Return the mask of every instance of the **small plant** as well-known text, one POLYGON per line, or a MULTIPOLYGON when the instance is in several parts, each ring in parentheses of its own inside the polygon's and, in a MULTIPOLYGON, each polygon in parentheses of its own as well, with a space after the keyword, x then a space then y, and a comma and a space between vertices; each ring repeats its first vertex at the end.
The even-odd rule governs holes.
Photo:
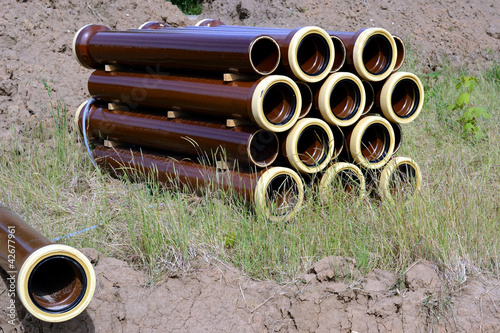
POLYGON ((173 4, 178 6, 184 14, 189 15, 197 15, 201 14, 202 6, 202 1, 198 0, 171 0, 170 2, 173 4))
POLYGON ((483 139, 484 135, 478 123, 478 119, 482 117, 488 120, 490 116, 485 108, 473 105, 470 101, 472 92, 474 91, 478 83, 478 78, 471 76, 462 76, 456 86, 456 90, 464 90, 453 104, 448 105, 448 110, 452 111, 457 110, 462 111, 462 116, 458 120, 463 129, 462 137, 466 140, 470 140, 471 138, 475 138, 479 140, 483 139))

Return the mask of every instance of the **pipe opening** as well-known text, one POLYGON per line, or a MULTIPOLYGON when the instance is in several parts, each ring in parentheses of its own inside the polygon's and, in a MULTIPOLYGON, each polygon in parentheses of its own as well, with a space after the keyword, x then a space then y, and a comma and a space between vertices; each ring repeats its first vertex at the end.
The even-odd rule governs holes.
POLYGON ((345 142, 345 138, 344 134, 340 128, 336 126, 331 126, 331 128, 334 140, 334 151, 333 158, 335 158, 340 155, 344 148, 345 142))
POLYGON ((298 64, 303 72, 311 76, 319 75, 328 70, 326 67, 330 60, 330 50, 329 45, 322 35, 316 33, 312 33, 305 36, 301 41, 297 50, 297 56, 298 64))
POLYGON ((361 94, 360 90, 356 83, 349 79, 342 79, 337 82, 333 88, 330 94, 330 107, 334 115, 339 119, 348 120, 354 117, 357 113, 359 109, 361 94))
POLYGON ((346 51, 345 46, 341 39, 339 37, 335 36, 331 36, 331 41, 332 41, 335 54, 334 61, 332 67, 330 71, 331 73, 339 71, 343 66, 345 62, 346 56, 346 51))
POLYGON ((301 81, 297 81, 296 83, 299 89, 302 99, 302 107, 300 111, 299 119, 300 119, 306 116, 310 111, 312 107, 313 103, 313 94, 311 89, 307 83, 301 81))
POLYGON ((275 125, 282 125, 288 123, 292 118, 296 111, 297 97, 293 89, 290 85, 279 82, 270 86, 266 92, 262 103, 263 111, 265 116, 269 122, 275 125))
POLYGON ((270 181, 266 189, 266 203, 270 208, 271 214, 275 216, 283 216, 287 215, 294 210, 294 209, 300 201, 300 195, 299 186, 293 177, 287 174, 279 174, 270 181))
POLYGON ((251 64, 255 71, 262 75, 266 75, 271 73, 275 71, 279 64, 280 60, 280 52, 279 45, 271 38, 266 36, 262 36, 255 40, 251 45, 249 54, 251 64))
POLYGON ((375 95, 374 90, 372 85, 369 81, 365 80, 362 81, 365 92, 366 100, 365 107, 362 113, 362 115, 368 113, 372 108, 374 104, 375 100, 375 95))
POLYGON ((407 163, 400 163, 394 170, 390 178, 389 185, 389 191, 392 197, 401 199, 406 200, 414 193, 417 188, 418 184, 418 178, 416 169, 411 165, 407 163))
POLYGON ((395 86, 391 96, 391 101, 392 107, 394 111, 399 117, 404 118, 408 118, 412 116, 417 110, 419 105, 420 95, 419 88, 416 82, 412 80, 407 78, 400 81, 395 86))
POLYGON ((396 45, 397 55, 395 65, 393 72, 398 71, 402 66, 404 62, 406 55, 406 49, 403 41, 400 37, 396 36, 393 36, 396 45))
POLYGON ((390 66, 392 59, 392 47, 390 42, 384 35, 377 34, 370 37, 367 41, 363 49, 363 56, 362 54, 363 63, 368 72, 374 75, 380 75, 386 73, 390 66))
POLYGON ((30 275, 28 283, 28 293, 33 303, 40 309, 46 312, 57 313, 63 313, 72 309, 78 305, 85 294, 87 287, 87 278, 83 267, 76 261, 69 257, 61 255, 56 255, 43 260, 35 266, 30 275))
POLYGON ((260 129, 254 133, 250 139, 249 148, 250 153, 250 157, 253 163, 260 167, 265 167, 271 165, 276 159, 278 155, 279 149, 279 142, 277 137, 275 133, 260 129))
POLYGON ((334 178, 332 182, 332 187, 335 189, 339 189, 346 193, 347 193, 353 196, 359 196, 362 190, 362 181, 357 173, 352 170, 348 169, 341 169, 334 178))
POLYGON ((330 150, 328 133, 321 127, 317 125, 312 125, 305 128, 300 134, 297 141, 297 150, 300 161, 307 166, 312 167, 317 166, 323 163, 327 157, 330 150))
POLYGON ((387 155, 389 151, 390 145, 390 134, 388 129, 380 123, 375 123, 368 126, 362 136, 361 141, 361 151, 362 155, 365 159, 371 163, 377 163, 383 160, 387 155))

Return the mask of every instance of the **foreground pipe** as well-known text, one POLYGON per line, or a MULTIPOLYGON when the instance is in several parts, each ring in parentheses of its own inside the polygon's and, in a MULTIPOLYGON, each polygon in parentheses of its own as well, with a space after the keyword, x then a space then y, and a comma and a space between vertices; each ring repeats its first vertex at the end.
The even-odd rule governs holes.
POLYGON ((332 199, 337 199, 336 193, 348 194, 349 196, 361 198, 365 195, 365 177, 359 168, 354 164, 343 162, 336 162, 325 171, 320 177, 318 185, 318 192, 320 200, 325 205, 332 201, 332 199))
POLYGON ((383 117, 371 115, 367 115, 362 117, 346 137, 346 147, 355 163, 366 169, 376 169, 380 168, 386 164, 392 156, 395 144, 394 131, 390 123, 383 117))
POLYGON ((421 187, 422 177, 420 169, 417 163, 413 159, 405 157, 395 157, 389 161, 380 174, 379 179, 378 192, 381 197, 389 202, 402 201, 406 201, 417 192, 419 191, 421 187))
POLYGON ((101 101, 116 102, 122 103, 132 109, 138 106, 145 106, 229 118, 238 118, 249 119, 263 129, 274 132, 282 132, 291 128, 298 119, 302 105, 301 96, 299 89, 293 80, 285 76, 273 75, 262 77, 256 81, 239 81, 225 82, 221 79, 207 78, 187 76, 159 75, 128 72, 108 72, 97 70, 90 76, 88 84, 90 94, 101 101))
POLYGON ((281 48, 282 59, 282 63, 285 70, 299 80, 312 83, 321 81, 328 75, 333 67, 335 59, 335 51, 331 37, 325 30, 315 26, 303 27, 295 29, 288 29, 255 27, 226 25, 219 21, 215 23, 208 20, 202 20, 207 23, 197 22, 196 27, 187 27, 182 29, 192 29, 194 28, 218 31, 229 34, 237 33, 243 31, 252 31, 256 33, 264 34, 274 38, 281 48))
POLYGON ((424 101, 424 89, 422 83, 415 74, 407 72, 397 72, 393 74, 384 82, 374 86, 375 94, 375 105, 380 109, 382 113, 389 121, 402 124, 406 124, 415 120, 419 115, 422 109, 424 101))
POLYGON ((361 81, 355 74, 344 72, 338 72, 331 75, 325 80, 316 94, 315 99, 315 104, 320 113, 322 118, 327 122, 332 125, 344 127, 352 125, 358 121, 365 107, 366 99, 365 90, 361 81))
POLYGON ((380 28, 368 28, 353 32, 343 32, 327 31, 331 36, 335 36, 341 39, 345 46, 347 55, 346 60, 346 65, 364 79, 371 81, 381 81, 388 77, 394 69, 397 59, 397 47, 393 37, 387 30, 380 28))
POLYGON ((106 104, 95 102, 84 102, 77 111, 75 117, 78 129, 82 132, 83 116, 82 108, 88 107, 88 116, 85 123, 90 137, 99 138, 182 154, 194 156, 202 155, 210 160, 238 160, 242 165, 249 164, 260 167, 266 167, 273 163, 278 155, 279 147, 277 134, 252 126, 239 126, 230 128, 223 124, 213 122, 179 118, 170 119, 157 113, 147 112, 147 110, 138 110, 134 112, 122 110, 109 110, 106 104))
POLYGON ((0 207, 0 266, 10 276, 8 280, 10 284, 16 283, 17 296, 24 306, 34 317, 47 322, 59 322, 66 321, 78 315, 87 307, 93 296, 96 283, 95 272, 89 260, 79 251, 66 245, 52 243, 18 216, 4 207, 0 207))
POLYGON ((320 119, 312 118, 305 118, 298 121, 286 136, 282 143, 282 152, 284 156, 288 161, 290 165, 301 173, 310 174, 319 172, 325 168, 331 160, 335 151, 334 146, 334 136, 328 124, 320 119))
POLYGON ((304 191, 303 182, 297 173, 290 169, 281 167, 274 167, 262 170, 256 173, 251 172, 219 171, 215 167, 207 166, 184 160, 177 160, 158 153, 153 154, 119 148, 109 149, 98 145, 92 153, 97 164, 112 171, 117 176, 124 175, 135 176, 141 179, 156 179, 161 182, 186 187, 191 191, 204 190, 209 187, 235 193, 244 200, 253 205, 256 211, 264 214, 268 219, 276 221, 290 219, 297 213, 303 201, 304 191))
MULTIPOLYGON (((86 68, 101 68, 107 64, 122 66, 149 66, 153 68, 195 70, 202 70, 222 72, 227 71, 265 75, 270 74, 275 71, 279 64, 281 55, 279 46, 274 39, 269 36, 243 33, 230 35, 224 34, 203 33, 203 29, 198 31, 171 28, 151 30, 148 32, 140 30, 112 31, 107 27, 102 25, 87 25, 80 29, 75 35, 73 42, 73 53, 78 62, 86 68)), ((152 27, 154 23, 150 22, 146 27, 152 27)))

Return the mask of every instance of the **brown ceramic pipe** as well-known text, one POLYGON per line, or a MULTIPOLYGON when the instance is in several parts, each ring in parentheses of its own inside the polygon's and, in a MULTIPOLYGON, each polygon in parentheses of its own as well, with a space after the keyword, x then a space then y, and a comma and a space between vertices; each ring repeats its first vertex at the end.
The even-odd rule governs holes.
POLYGON ((394 40, 396 44, 397 52, 397 58, 393 72, 395 72, 399 70, 402 66, 406 58, 406 47, 401 37, 394 35, 393 36, 394 40))
MULTIPOLYGON (((256 34, 221 34, 205 33, 201 30, 196 31, 171 28, 161 30, 157 28, 148 32, 141 30, 113 31, 103 25, 87 25, 78 31, 74 38, 73 45, 73 52, 78 62, 83 66, 89 68, 101 68, 105 65, 132 66, 149 66, 156 69, 158 65, 162 69, 203 70, 221 72, 234 71, 244 73, 267 75, 275 71, 280 62, 280 48, 274 39, 268 36, 256 34)), ((151 21, 146 27, 152 27, 151 21)))
POLYGON ((295 215, 303 200, 304 193, 303 184, 298 174, 288 168, 274 167, 262 170, 256 173, 250 172, 240 172, 229 170, 220 170, 214 167, 195 163, 184 159, 180 160, 157 153, 134 151, 130 149, 108 148, 101 146, 97 146, 92 153, 97 164, 109 170, 117 176, 121 176, 125 174, 135 176, 141 179, 156 179, 160 182, 186 188, 192 191, 204 191, 208 188, 217 189, 234 193, 252 205, 256 211, 262 213, 271 220, 286 220, 295 215))
POLYGON ((281 48, 281 52, 283 69, 289 75, 299 80, 306 82, 318 82, 324 79, 330 72, 332 68, 336 57, 332 39, 324 30, 318 27, 311 26, 294 29, 270 28, 256 27, 236 26, 220 24, 218 25, 206 25, 186 27, 179 29, 194 30, 209 30, 219 33, 232 35, 242 33, 247 33, 264 34, 274 38, 281 48))
POLYGON ((29 312, 38 319, 49 322, 59 322, 66 321, 80 314, 87 306, 92 298, 95 288, 96 280, 93 268, 89 261, 82 253, 71 247, 60 244, 54 244, 20 218, 19 216, 6 208, 0 206, 0 267, 8 273, 9 294, 15 287, 18 297, 29 312))
POLYGON ((276 134, 250 125, 244 125, 233 127, 229 127, 219 122, 197 120, 181 118, 170 119, 166 116, 159 113, 145 110, 108 110, 107 103, 93 102, 86 102, 80 106, 75 117, 79 129, 82 130, 83 108, 88 107, 86 126, 91 138, 98 138, 150 148, 194 156, 202 156, 212 160, 238 160, 241 166, 250 165, 261 167, 266 167, 272 164, 278 155, 278 140, 276 134))
POLYGON ((371 81, 382 81, 390 75, 394 68, 397 60, 397 47, 393 37, 389 32, 384 29, 378 28, 368 28, 353 32, 343 32, 327 31, 331 36, 335 36, 341 39, 345 46, 346 50, 346 65, 345 67, 358 74, 361 78, 371 81))
POLYGON ((163 75, 128 72, 108 72, 97 70, 89 78, 88 86, 90 94, 99 100, 103 101, 124 103, 128 108, 133 109, 139 106, 153 107, 190 113, 197 113, 216 117, 249 119, 263 129, 275 132, 283 132, 292 127, 299 117, 302 103, 299 88, 289 77, 274 75, 262 77, 256 81, 239 81, 225 82, 221 79, 186 76, 163 75))
POLYGON ((373 84, 375 99, 375 109, 391 122, 402 124, 406 124, 415 120, 421 112, 424 101, 424 89, 422 83, 415 74, 407 72, 398 72, 391 74, 384 82, 378 82, 373 84))

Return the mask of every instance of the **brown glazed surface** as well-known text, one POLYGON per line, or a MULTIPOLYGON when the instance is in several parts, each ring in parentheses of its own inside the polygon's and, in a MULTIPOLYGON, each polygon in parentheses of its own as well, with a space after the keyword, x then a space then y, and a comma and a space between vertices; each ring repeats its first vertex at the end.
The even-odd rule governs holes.
POLYGON ((0 206, 0 267, 6 271, 18 271, 19 269, 30 254, 42 247, 52 244, 50 241, 20 218, 19 216, 6 208, 0 206), (9 258, 8 245, 15 245, 15 269, 9 268, 9 258), (9 227, 14 227, 15 233, 9 244, 9 227))
MULTIPOLYGON (((86 63, 89 67, 98 68, 106 64, 132 66, 150 66, 152 71, 159 67, 163 69, 177 69, 202 70, 222 72, 227 71, 236 71, 244 73, 263 74, 270 74, 277 68, 280 58, 280 52, 278 44, 269 37, 258 34, 248 34, 244 33, 234 34, 215 33, 206 29, 196 29, 158 28, 147 30, 142 29, 122 31, 102 31, 92 32, 98 28, 92 25, 83 29, 77 39, 75 45, 77 56, 81 54, 80 61, 86 63), (87 30, 94 33, 86 38, 87 30)), ((104 26, 97 26, 104 30, 104 26)))
POLYGON ((140 105, 181 111, 200 113, 213 116, 252 119, 250 105, 251 98, 258 81, 234 81, 226 83, 220 79, 183 76, 138 73, 130 72, 107 72, 98 70, 93 72, 89 79, 88 86, 90 94, 98 100, 123 103, 130 109, 136 108, 140 105))
MULTIPOLYGON (((260 166, 264 167, 273 162, 278 153, 277 137, 274 133, 262 130, 255 126, 245 125, 229 128, 224 123, 207 120, 197 120, 182 118, 170 119, 160 112, 155 112, 151 110, 136 110, 132 111, 118 110, 107 110, 107 104, 94 102, 90 107, 86 124, 89 132, 93 138, 99 138, 131 144, 135 144, 140 146, 194 156, 202 155, 210 160, 237 159, 243 165, 256 162, 260 166)), ((81 129, 83 116, 80 112, 79 126, 81 129)))
POLYGON ((204 191, 205 188, 213 187, 227 191, 232 190, 244 199, 249 202, 253 201, 254 190, 258 179, 263 171, 257 173, 229 171, 218 171, 215 167, 202 165, 188 160, 179 160, 156 153, 154 154, 117 148, 109 149, 103 146, 97 146, 92 152, 97 164, 109 170, 116 175, 119 176, 126 174, 137 177, 144 180, 153 178, 163 183, 180 187, 185 187, 191 191, 204 191))

